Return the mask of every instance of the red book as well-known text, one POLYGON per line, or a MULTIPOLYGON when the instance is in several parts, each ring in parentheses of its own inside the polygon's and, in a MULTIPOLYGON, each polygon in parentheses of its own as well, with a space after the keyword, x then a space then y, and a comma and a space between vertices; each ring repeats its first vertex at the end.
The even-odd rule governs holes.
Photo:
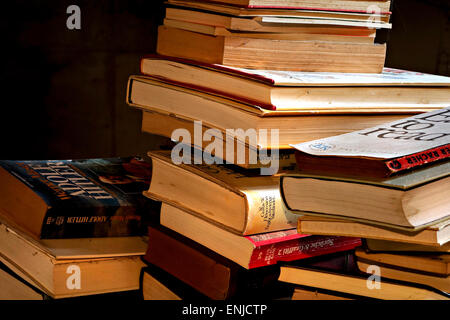
POLYGON ((350 250, 361 245, 361 238, 330 236, 315 236, 300 234, 295 229, 283 231, 244 237, 254 245, 254 249, 249 264, 249 268, 255 268, 273 264, 280 262, 285 262, 308 258, 337 252, 350 250))
POLYGON ((287 262, 331 253, 350 250, 361 245, 361 239, 357 238, 330 236, 314 236, 298 234, 296 229, 266 233, 248 236, 243 236, 232 232, 218 225, 213 224, 178 208, 163 203, 161 210, 161 224, 166 227, 202 245, 247 269, 256 268, 275 264, 282 261, 287 262))

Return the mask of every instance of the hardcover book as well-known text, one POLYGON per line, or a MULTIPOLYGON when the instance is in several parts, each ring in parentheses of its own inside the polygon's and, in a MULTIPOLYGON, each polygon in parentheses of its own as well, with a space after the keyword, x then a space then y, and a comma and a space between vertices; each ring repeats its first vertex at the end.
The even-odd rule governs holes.
POLYGON ((0 165, 0 215, 11 223, 35 237, 43 239, 61 238, 100 237, 142 235, 146 234, 146 221, 157 214, 159 205, 143 196, 142 192, 148 188, 151 175, 151 165, 137 158, 112 158, 110 159, 20 161, 1 160, 0 165))
POLYGON ((369 178, 383 178, 399 173, 449 158, 450 154, 450 107, 422 114, 370 128, 333 137, 292 145, 297 151, 297 162, 300 170, 309 173, 325 175, 345 175, 369 178))

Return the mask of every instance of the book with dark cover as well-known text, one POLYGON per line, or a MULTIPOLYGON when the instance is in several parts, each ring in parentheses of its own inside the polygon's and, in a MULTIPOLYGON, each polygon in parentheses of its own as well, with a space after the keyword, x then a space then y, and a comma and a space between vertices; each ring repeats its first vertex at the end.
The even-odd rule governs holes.
POLYGON ((210 300, 207 296, 201 293, 174 276, 155 265, 149 264, 146 267, 142 268, 140 278, 140 291, 143 300, 181 300, 204 301, 210 300))
POLYGON ((148 188, 151 175, 151 164, 137 158, 123 158, 72 160, 50 160, 16 161, 4 160, 0 161, 0 211, 3 218, 34 237, 43 239, 122 236, 146 235, 146 220, 159 211, 159 204, 144 197, 141 193, 148 188))
POLYGON ((162 226, 149 227, 149 242, 147 251, 143 259, 147 263, 163 270, 186 285, 213 300, 221 300, 233 298, 244 298, 250 293, 252 298, 258 297, 260 298, 290 296, 291 289, 277 282, 279 274, 279 267, 274 265, 258 268, 251 270, 247 270, 230 260, 207 248, 177 233, 162 226))

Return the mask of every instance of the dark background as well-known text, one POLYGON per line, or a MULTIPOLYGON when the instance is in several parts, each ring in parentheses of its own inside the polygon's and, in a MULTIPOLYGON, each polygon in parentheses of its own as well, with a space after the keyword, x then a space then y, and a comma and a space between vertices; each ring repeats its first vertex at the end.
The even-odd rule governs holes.
MULTIPOLYGON (((141 154, 164 143, 165 139, 140 132, 141 112, 128 107, 124 101, 128 75, 139 73, 139 61, 142 56, 155 51, 157 26, 162 23, 164 13, 162 0, 129 0, 51 1, 23 0, 3 3, 0 15, 1 51, 0 87, 2 91, 0 122, 1 151, 0 159, 66 159, 119 156, 141 154), (70 30, 66 28, 67 6, 77 4, 81 9, 81 30, 70 30)), ((394 29, 389 33, 386 66, 449 76, 450 61, 450 0, 394 0, 392 21, 394 29)))

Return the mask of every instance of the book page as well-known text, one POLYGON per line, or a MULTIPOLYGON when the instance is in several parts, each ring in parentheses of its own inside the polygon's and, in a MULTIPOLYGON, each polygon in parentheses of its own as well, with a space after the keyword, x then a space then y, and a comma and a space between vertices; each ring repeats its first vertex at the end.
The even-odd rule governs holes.
POLYGON ((273 80, 275 86, 369 86, 438 86, 450 86, 450 77, 441 76, 397 69, 384 68, 382 73, 378 74, 374 73, 343 73, 309 72, 282 71, 272 70, 253 70, 241 68, 226 67, 243 73, 255 75, 273 80))
POLYGON ((421 155, 421 157, 438 158, 444 158, 450 156, 450 107, 443 109, 418 115, 382 125, 362 130, 341 135, 302 143, 296 145, 292 145, 295 149, 308 154, 318 156, 331 156, 362 157, 386 159, 396 158, 421 152, 427 150, 433 150, 421 155))

